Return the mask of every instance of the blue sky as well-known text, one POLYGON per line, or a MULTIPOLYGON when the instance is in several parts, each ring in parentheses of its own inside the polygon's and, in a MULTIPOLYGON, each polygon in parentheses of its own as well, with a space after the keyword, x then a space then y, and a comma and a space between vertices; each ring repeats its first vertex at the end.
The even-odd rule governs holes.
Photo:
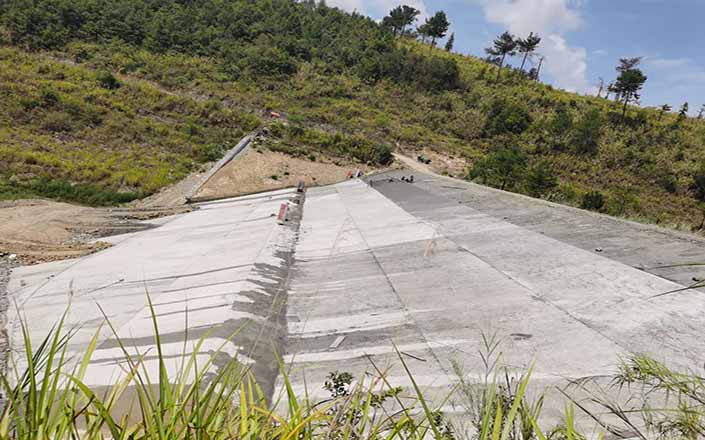
POLYGON ((642 70, 649 76, 642 95, 642 105, 655 106, 667 103, 677 109, 685 100, 690 103, 691 113, 696 113, 705 100, 705 0, 407 0, 327 0, 329 4, 380 18, 390 9, 398 4, 409 4, 420 9, 427 15, 441 9, 447 13, 452 23, 451 29, 456 35, 455 51, 484 56, 483 51, 495 36, 505 30, 523 36, 531 31, 537 32, 544 38, 539 51, 546 56, 542 79, 559 87, 584 93, 594 93, 599 76, 610 82, 616 76, 614 68, 620 57, 643 56, 642 70))

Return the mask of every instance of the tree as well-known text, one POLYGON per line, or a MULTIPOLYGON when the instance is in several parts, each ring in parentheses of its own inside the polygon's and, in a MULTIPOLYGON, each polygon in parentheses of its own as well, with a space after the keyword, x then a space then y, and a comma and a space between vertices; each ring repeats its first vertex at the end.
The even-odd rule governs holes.
POLYGON ((614 85, 614 91, 620 96, 623 103, 622 118, 624 120, 628 104, 632 102, 638 101, 640 97, 639 93, 647 79, 647 78, 640 69, 634 67, 638 62, 636 58, 630 59, 620 59, 620 65, 616 68, 620 73, 614 85))
POLYGON ((486 53, 491 56, 499 57, 499 66, 496 79, 499 80, 502 68, 504 64, 507 55, 512 56, 516 54, 517 41, 513 35, 506 31, 493 41, 492 47, 485 49, 486 53))
POLYGON ((679 110, 677 122, 681 122, 687 118, 687 116, 689 109, 689 103, 685 102, 680 108, 679 110))
POLYGON ((478 179, 483 183, 503 190, 514 187, 521 182, 526 171, 527 161, 527 154, 517 146, 514 145, 510 147, 503 147, 491 153, 474 164, 467 177, 473 180, 478 179))
POLYGON ((402 18, 401 22, 402 24, 401 31, 401 35, 403 35, 406 27, 411 25, 415 22, 417 18, 420 13, 420 11, 410 6, 404 5, 402 7, 402 18))
POLYGON ((418 34, 421 38, 422 43, 426 43, 426 39, 430 37, 430 29, 428 24, 426 23, 425 23, 419 26, 418 25, 417 32, 418 34))
POLYGON ((445 50, 449 52, 450 52, 453 50, 454 40, 454 33, 451 33, 451 34, 445 45, 445 50))
POLYGON ((640 63, 643 57, 635 57, 631 58, 619 58, 619 64, 616 69, 618 73, 622 73, 626 71, 635 69, 640 63))
POLYGON ((699 120, 703 119, 703 116, 705 112, 705 105, 704 103, 701 107, 697 116, 698 121, 699 120))
POLYGON ((420 11, 408 5, 404 5, 402 6, 398 6, 391 10, 387 16, 383 18, 382 25, 387 28, 391 29, 394 35, 403 35, 407 26, 411 25, 416 21, 417 17, 420 13, 420 11))
POLYGON ((531 32, 525 40, 520 38, 516 40, 516 45, 517 43, 519 53, 523 53, 523 57, 522 62, 520 68, 523 72, 524 66, 528 56, 536 50, 541 41, 540 37, 531 32))
POLYGON ((439 11, 431 17, 426 20, 425 24, 427 27, 428 36, 431 38, 431 46, 434 47, 437 39, 441 39, 445 36, 450 24, 447 19, 445 12, 439 11))

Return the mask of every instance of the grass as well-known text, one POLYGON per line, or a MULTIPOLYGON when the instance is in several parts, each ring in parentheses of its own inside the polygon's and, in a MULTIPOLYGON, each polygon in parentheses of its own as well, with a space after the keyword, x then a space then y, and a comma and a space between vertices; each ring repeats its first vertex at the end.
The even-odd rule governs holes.
MULTIPOLYGON (((285 115, 290 125, 275 127, 275 150, 303 158, 311 153, 350 158, 363 162, 375 162, 386 155, 384 146, 409 150, 428 150, 466 162, 468 169, 476 162, 501 146, 516 145, 528 154, 529 169, 539 163, 548 163, 559 181, 559 189, 546 196, 558 202, 579 206, 584 195, 596 191, 605 196, 604 213, 672 226, 698 227, 702 222, 702 210, 691 189, 694 173, 705 160, 705 123, 692 118, 679 122, 676 115, 651 109, 629 108, 629 119, 623 123, 615 120, 619 105, 614 102, 587 96, 580 96, 524 79, 516 72, 505 71, 499 83, 495 82, 494 67, 476 58, 452 54, 404 39, 398 43, 416 51, 454 59, 458 64, 465 87, 461 90, 433 93, 420 91, 411 86, 382 81, 371 85, 349 74, 322 72, 320 66, 303 63, 293 76, 272 78, 262 75, 253 80, 245 76, 234 80, 223 74, 217 60, 178 54, 157 54, 123 44, 99 45, 75 42, 57 56, 81 60, 80 66, 93 71, 106 70, 129 75, 176 93, 197 96, 210 96, 213 101, 238 102, 238 108, 254 113, 275 110, 285 115), (507 128, 489 121, 493 104, 502 99, 511 105, 526 108, 530 125, 519 134, 495 133, 507 128), (602 121, 596 134, 597 150, 595 154, 580 153, 574 148, 576 136, 596 130, 584 120, 591 111, 598 111, 602 121)), ((530 187, 515 184, 512 190, 529 193, 530 187)))
MULTIPOLYGON (((124 345, 109 320, 104 318, 123 355, 123 375, 106 391, 98 392, 84 383, 102 328, 98 329, 79 360, 70 359, 68 345, 75 330, 66 330, 64 317, 38 345, 33 345, 26 322, 21 323, 24 347, 22 360, 11 359, 9 373, 0 375, 0 386, 6 399, 0 418, 0 439, 270 439, 293 440, 354 439, 397 440, 424 439, 449 440, 467 438, 485 440, 584 439, 577 427, 575 407, 586 411, 605 431, 614 434, 627 432, 619 426, 601 421, 604 414, 615 415, 639 437, 667 436, 694 439, 705 434, 705 379, 694 374, 677 373, 647 357, 637 356, 625 361, 613 382, 615 387, 633 386, 643 389, 644 402, 657 393, 673 396, 674 402, 669 406, 656 407, 647 405, 626 409, 595 398, 607 411, 594 413, 568 396, 563 421, 547 430, 542 427, 543 396, 529 402, 527 394, 534 368, 517 377, 500 366, 499 339, 494 335, 484 335, 480 356, 485 366, 484 380, 470 381, 457 364, 458 381, 448 398, 459 397, 466 406, 466 412, 448 419, 440 409, 444 402, 429 402, 400 352, 397 358, 412 384, 408 390, 391 385, 385 372, 370 359, 374 372, 354 380, 349 373, 332 372, 324 386, 330 393, 330 399, 313 400, 308 393, 296 394, 287 375, 287 366, 279 364, 284 385, 271 404, 266 399, 250 371, 236 357, 223 364, 219 349, 199 363, 196 356, 209 334, 203 335, 191 349, 187 349, 186 338, 176 374, 169 375, 155 311, 149 299, 154 333, 153 353, 137 353, 124 345), (132 392, 131 414, 119 413, 116 403, 126 398, 128 389, 132 392), (155 357, 159 365, 157 377, 151 375, 145 365, 146 356, 155 357)), ((236 331, 226 343, 239 337, 236 331)))
MULTIPOLYGON (((646 108, 629 107, 627 120, 621 120, 619 105, 611 101, 569 93, 526 79, 516 71, 506 70, 496 82, 496 68, 477 58, 444 52, 405 38, 397 43, 412 51, 455 60, 460 70, 463 89, 431 93, 410 85, 382 80, 371 84, 347 72, 331 71, 316 63, 299 63, 296 73, 285 76, 232 77, 224 72, 223 60, 176 53, 160 54, 118 42, 99 44, 72 42, 58 52, 28 53, 9 47, 0 48, 0 180, 12 185, 42 177, 65 182, 94 185, 102 190, 147 195, 180 179, 206 161, 215 159, 246 130, 263 123, 259 116, 274 110, 284 115, 285 120, 273 124, 272 149, 299 157, 343 158, 365 163, 385 164, 391 150, 430 151, 466 164, 468 169, 500 148, 515 146, 527 154, 527 171, 543 163, 559 185, 542 197, 579 207, 587 195, 600 194, 604 202, 599 209, 608 214, 685 229, 699 229, 703 223, 703 207, 694 188, 697 172, 705 162, 705 121, 646 108)), ((510 190, 537 195, 523 175, 510 190)))
POLYGON ((259 119, 249 113, 225 106, 219 101, 168 92, 146 81, 128 79, 49 57, 26 53, 13 48, 0 47, 0 187, 0 198, 12 198, 30 196, 50 197, 93 205, 117 204, 150 194, 165 186, 176 182, 205 163, 217 159, 246 133, 260 125, 259 119))

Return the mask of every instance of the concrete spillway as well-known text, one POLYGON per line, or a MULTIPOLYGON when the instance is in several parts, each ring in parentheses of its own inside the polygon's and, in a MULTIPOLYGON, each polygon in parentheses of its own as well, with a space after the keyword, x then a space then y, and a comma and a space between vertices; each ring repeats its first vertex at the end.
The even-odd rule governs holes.
MULTIPOLYGON (((72 342, 72 350, 79 354, 102 321, 99 303, 127 343, 143 351, 153 345, 151 321, 144 291, 151 295, 168 350, 176 359, 182 348, 187 315, 191 340, 211 330, 203 356, 244 325, 247 330, 225 346, 227 352, 252 365, 266 391, 277 394, 279 382, 273 348, 283 355, 296 388, 308 384, 310 394, 326 393, 319 388, 330 371, 348 371, 356 375, 372 369, 370 359, 380 368, 390 366, 390 381, 401 386, 410 383, 399 367, 395 344, 420 384, 441 396, 455 380, 458 365, 466 375, 482 375, 483 366, 477 353, 483 334, 495 333, 504 340, 503 363, 520 370, 535 362, 535 377, 541 386, 581 377, 611 374, 620 354, 644 351, 678 366, 701 365, 697 355, 705 350, 705 296, 697 290, 657 296, 681 288, 700 273, 698 267, 661 268, 678 263, 705 262, 705 247, 700 239, 541 202, 464 183, 416 173, 416 183, 390 182, 389 175, 309 189, 302 207, 293 204, 292 218, 282 226, 273 216, 280 204, 297 197, 294 191, 281 191, 205 204, 197 211, 170 218, 157 228, 115 238, 115 247, 82 259, 17 269, 8 288, 37 339, 44 335, 71 301, 68 324, 83 326, 72 342)), ((119 373, 120 353, 112 336, 105 331, 87 380, 94 385, 109 385, 119 373)), ((10 311, 10 335, 16 349, 19 331, 14 311, 10 311)))

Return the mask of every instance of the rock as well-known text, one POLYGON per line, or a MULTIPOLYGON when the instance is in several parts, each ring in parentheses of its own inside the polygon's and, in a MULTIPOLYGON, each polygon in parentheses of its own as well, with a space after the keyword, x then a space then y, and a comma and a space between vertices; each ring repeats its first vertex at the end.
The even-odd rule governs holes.
POLYGON ((15 261, 17 259, 17 255, 15 254, 10 254, 8 257, 9 260, 11 261, 15 261))
POLYGON ((599 248, 595 248, 595 251, 598 252, 602 252, 603 250, 604 249, 597 247, 599 248))

